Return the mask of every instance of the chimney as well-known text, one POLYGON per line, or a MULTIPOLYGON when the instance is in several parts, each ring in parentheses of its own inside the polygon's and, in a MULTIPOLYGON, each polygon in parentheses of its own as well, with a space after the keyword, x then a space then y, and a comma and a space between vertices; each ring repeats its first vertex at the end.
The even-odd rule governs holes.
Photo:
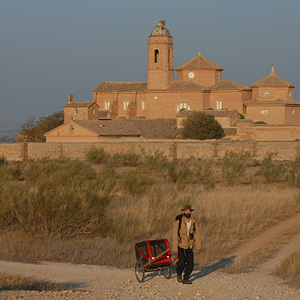
POLYGON ((73 96, 74 95, 70 94, 68 96, 68 103, 72 103, 73 101, 73 96))
POLYGON ((160 20, 159 23, 164 26, 165 26, 166 21, 164 20, 160 20))

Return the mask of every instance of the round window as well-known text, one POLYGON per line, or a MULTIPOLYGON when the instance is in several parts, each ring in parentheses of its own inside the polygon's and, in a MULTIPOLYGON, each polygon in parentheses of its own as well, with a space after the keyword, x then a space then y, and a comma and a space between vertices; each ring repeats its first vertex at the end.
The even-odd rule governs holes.
POLYGON ((194 78, 194 73, 193 72, 189 72, 188 75, 189 78, 192 79, 194 78))

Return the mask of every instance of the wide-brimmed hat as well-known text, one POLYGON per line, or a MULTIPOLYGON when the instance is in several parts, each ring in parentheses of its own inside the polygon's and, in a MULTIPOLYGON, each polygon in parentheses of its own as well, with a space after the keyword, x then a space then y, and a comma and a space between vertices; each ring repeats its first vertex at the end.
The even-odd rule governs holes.
POLYGON ((183 211, 188 210, 193 211, 195 210, 191 208, 191 205, 187 205, 189 204, 185 205, 184 206, 181 210, 183 211))

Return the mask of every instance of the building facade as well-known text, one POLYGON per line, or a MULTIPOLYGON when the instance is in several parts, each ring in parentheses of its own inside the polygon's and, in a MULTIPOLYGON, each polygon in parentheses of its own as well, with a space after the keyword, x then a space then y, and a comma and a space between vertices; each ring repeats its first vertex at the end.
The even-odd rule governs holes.
POLYGON ((148 82, 111 82, 105 81, 92 91, 93 101, 99 105, 100 112, 106 113, 108 118, 145 118, 149 119, 164 118, 175 118, 181 110, 202 111, 206 109, 223 110, 236 110, 247 118, 253 119, 254 122, 261 121, 271 124, 300 124, 300 102, 293 100, 293 91, 294 85, 276 75, 273 66, 269 76, 262 79, 250 86, 240 84, 234 81, 222 79, 223 68, 201 55, 200 50, 196 56, 174 70, 173 64, 173 40, 170 32, 165 25, 165 21, 160 21, 151 32, 148 43, 148 82), (174 80, 174 72, 177 72, 177 80, 174 80))

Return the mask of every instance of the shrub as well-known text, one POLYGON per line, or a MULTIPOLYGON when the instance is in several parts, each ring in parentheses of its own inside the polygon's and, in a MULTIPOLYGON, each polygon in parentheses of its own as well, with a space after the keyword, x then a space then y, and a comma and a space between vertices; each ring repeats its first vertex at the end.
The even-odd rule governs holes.
POLYGON ((87 154, 86 153, 86 158, 90 163, 97 164, 103 164, 107 162, 110 157, 110 155, 102 148, 97 149, 94 147, 93 146, 87 154))
POLYGON ((264 177, 268 183, 272 183, 280 181, 280 179, 284 176, 285 172, 285 170, 284 166, 280 164, 276 164, 273 162, 273 158, 275 155, 276 154, 272 153, 267 156, 269 157, 264 158, 263 161, 261 168, 261 173, 264 177))
POLYGON ((289 171, 286 177, 286 181, 287 181, 289 185, 295 187, 300 188, 300 157, 297 157, 293 163, 292 162, 292 167, 289 171))
POLYGON ((237 183, 238 180, 245 174, 246 170, 246 163, 249 157, 250 157, 250 153, 248 152, 235 153, 233 152, 227 152, 224 157, 222 161, 222 175, 223 179, 227 185, 231 186, 237 183))
POLYGON ((205 192, 206 191, 210 191, 214 189, 215 188, 215 184, 213 176, 213 172, 211 168, 212 164, 212 160, 204 160, 206 161, 202 161, 200 165, 196 167, 196 170, 194 176, 194 183, 201 182, 203 182, 205 192))
POLYGON ((154 182, 152 178, 148 176, 142 175, 136 170, 131 170, 121 175, 119 179, 119 185, 121 189, 124 194, 128 194, 134 196, 136 196, 144 194, 147 190, 154 182))
POLYGON ((111 157, 112 163, 115 167, 127 167, 125 166, 132 167, 137 167, 139 163, 140 157, 138 154, 134 153, 116 153, 111 157))
POLYGON ((261 125, 266 124, 268 124, 266 122, 262 121, 257 121, 253 123, 256 124, 263 124, 261 125))
POLYGON ((162 153, 158 151, 157 151, 153 154, 155 155, 149 155, 144 158, 141 162, 141 167, 144 168, 152 170, 161 171, 165 171, 165 170, 169 163, 168 158, 162 153))
POLYGON ((168 166, 168 172, 171 182, 175 183, 179 191, 180 190, 184 190, 186 185, 186 184, 191 182, 192 175, 192 171, 186 166, 184 165, 180 165, 177 163, 170 163, 168 166))
POLYGON ((83 192, 71 189, 67 189, 59 185, 51 179, 46 178, 38 183, 35 189, 25 186, 11 185, 3 196, 6 201, 10 203, 13 213, 22 228, 25 232, 51 235, 68 238, 83 235, 90 235, 101 231, 101 226, 106 207, 111 199, 107 196, 101 196, 94 191, 87 190, 83 192))
POLYGON ((196 112, 186 118, 183 122, 183 128, 182 133, 184 138, 191 139, 197 139, 201 140, 210 139, 220 139, 224 137, 224 131, 221 125, 215 120, 214 116, 203 112, 196 112))

